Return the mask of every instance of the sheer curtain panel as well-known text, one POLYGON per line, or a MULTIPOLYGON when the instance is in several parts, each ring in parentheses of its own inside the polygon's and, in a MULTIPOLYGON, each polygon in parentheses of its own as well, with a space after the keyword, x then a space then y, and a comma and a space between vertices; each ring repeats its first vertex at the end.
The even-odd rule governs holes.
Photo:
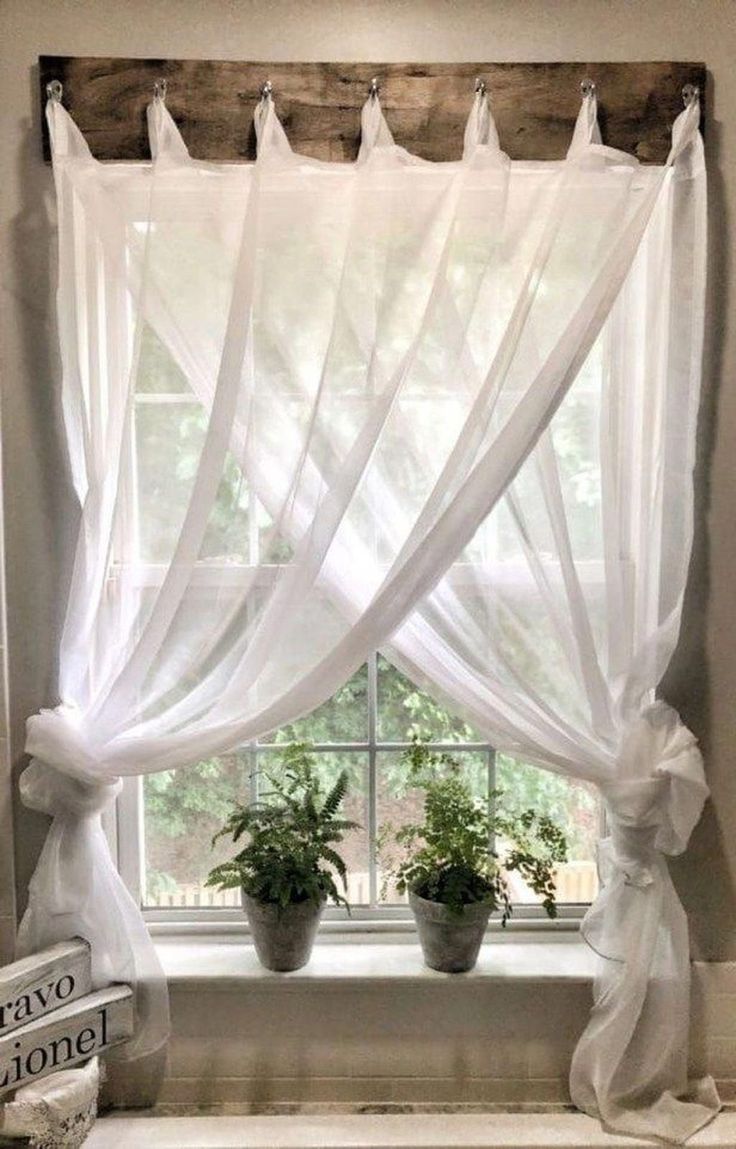
POLYGON ((376 97, 363 108, 361 152, 353 165, 319 162, 293 153, 270 97, 255 111, 259 153, 254 164, 211 164, 192 160, 161 97, 149 109, 152 163, 99 163, 58 99, 48 103, 60 231, 58 311, 66 434, 82 519, 61 649, 60 704, 29 719, 23 800, 53 817, 19 933, 25 951, 76 933, 90 938, 97 981, 132 980, 138 988, 138 1035, 125 1054, 133 1058, 160 1046, 168 1034, 165 983, 141 915, 117 873, 100 820, 125 776, 168 770, 225 752, 303 715, 328 698, 376 648, 510 754, 600 788, 611 833, 600 846, 603 887, 582 928, 600 958, 595 1005, 571 1067, 575 1103, 615 1129, 683 1141, 719 1108, 712 1081, 688 1082, 689 962, 687 924, 664 858, 684 850, 708 792, 695 739, 655 692, 677 640, 692 534, 692 473, 703 326, 705 177, 696 98, 676 120, 668 163, 651 167, 601 144, 593 93, 585 96, 566 160, 513 163, 503 154, 484 93, 477 93, 457 163, 427 163, 395 145, 376 97), (151 425, 146 396, 167 391, 173 371, 188 465, 151 425), (165 491, 151 479, 146 460, 155 449, 174 452, 165 491))

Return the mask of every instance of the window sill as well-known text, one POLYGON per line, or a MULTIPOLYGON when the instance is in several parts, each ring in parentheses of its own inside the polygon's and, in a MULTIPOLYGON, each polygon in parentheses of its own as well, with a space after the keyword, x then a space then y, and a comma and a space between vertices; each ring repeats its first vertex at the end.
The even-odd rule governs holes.
POLYGON ((283 974, 266 970, 258 963, 253 946, 241 939, 157 941, 156 947, 170 986, 179 990, 228 989, 244 982, 293 984, 346 983, 423 983, 449 980, 454 983, 479 982, 591 983, 595 972, 595 956, 578 935, 558 934, 543 937, 538 934, 523 935, 520 931, 513 935, 500 936, 484 944, 476 968, 465 974, 442 974, 424 965, 419 944, 388 943, 383 939, 367 944, 324 942, 315 946, 310 962, 303 969, 283 974))
MULTIPOLYGON (((604 1132, 597 1121, 578 1113, 540 1113, 489 1114, 396 1115, 380 1114, 278 1117, 106 1117, 98 1122, 88 1141, 89 1149, 137 1149, 144 1144, 150 1149, 203 1149, 208 1146, 224 1149, 341 1149, 348 1144, 356 1149, 432 1149, 436 1146, 485 1149, 558 1149, 562 1146, 581 1149, 651 1149, 652 1141, 604 1132)), ((688 1143, 693 1149, 731 1149, 736 1141, 736 1114, 722 1113, 688 1143)))

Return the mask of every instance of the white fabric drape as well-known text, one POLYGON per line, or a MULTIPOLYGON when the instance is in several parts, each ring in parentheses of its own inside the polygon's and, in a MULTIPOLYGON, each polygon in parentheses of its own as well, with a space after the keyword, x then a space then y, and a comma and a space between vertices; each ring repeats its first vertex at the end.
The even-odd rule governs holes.
POLYGON ((576 1103, 615 1128, 683 1140, 719 1106, 711 1082, 687 1083, 688 930, 663 855, 683 851, 707 793, 696 741, 654 693, 676 642, 692 534, 692 470, 703 320, 705 175, 696 101, 676 120, 668 163, 648 168, 600 143, 593 96, 585 99, 565 162, 512 162, 502 153, 485 97, 479 95, 468 119, 461 161, 431 165, 396 147, 376 99, 363 110, 361 150, 355 165, 321 163, 293 154, 270 99, 258 110, 256 164, 215 165, 193 161, 161 100, 149 109, 152 164, 99 164, 59 103, 48 105, 59 216, 59 315, 67 437, 82 521, 61 651, 60 706, 29 719, 23 801, 54 816, 19 935, 25 950, 77 932, 91 939, 96 979, 132 979, 139 987, 139 1027, 129 1057, 153 1049, 167 1037, 165 985, 143 922, 114 868, 99 813, 116 796, 120 776, 168 769, 222 753, 321 704, 379 646, 418 682, 465 713, 500 749, 601 787, 612 833, 600 849, 605 884, 582 929, 602 959, 593 1015, 574 1058, 570 1085, 576 1103), (160 389, 152 340, 175 364, 197 423, 195 468, 175 477, 165 532, 145 533, 151 502, 136 462, 136 398, 160 389), (263 518, 253 523, 221 491, 233 472, 259 498, 263 518), (584 479, 591 513, 580 515, 577 489, 584 479), (570 461, 570 442, 585 455, 585 474, 570 461))

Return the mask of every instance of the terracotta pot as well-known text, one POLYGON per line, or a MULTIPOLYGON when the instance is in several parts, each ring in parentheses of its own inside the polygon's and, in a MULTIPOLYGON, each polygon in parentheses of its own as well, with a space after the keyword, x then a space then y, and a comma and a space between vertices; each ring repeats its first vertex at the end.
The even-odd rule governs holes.
POLYGON ((278 972, 286 972, 302 968, 309 960, 325 902, 317 904, 310 902, 292 903, 283 908, 256 901, 242 890, 243 906, 247 914, 257 955, 262 965, 267 969, 278 972))
POLYGON ((454 914, 443 904, 425 899, 410 891, 409 903, 414 915, 425 962, 431 969, 451 973, 468 971, 475 966, 491 911, 490 905, 476 904, 465 905, 462 915, 454 914))

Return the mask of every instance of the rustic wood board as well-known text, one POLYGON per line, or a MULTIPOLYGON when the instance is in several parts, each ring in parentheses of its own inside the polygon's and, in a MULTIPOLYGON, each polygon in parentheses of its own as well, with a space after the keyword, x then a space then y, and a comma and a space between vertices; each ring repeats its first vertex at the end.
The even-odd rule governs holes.
POLYGON ((80 937, 57 944, 0 969, 0 1039, 8 1033, 89 993, 92 989, 90 949, 89 944, 80 937))
MULTIPOLYGON (((636 155, 642 162, 663 163, 669 148, 671 123, 682 107, 682 86, 696 83, 703 99, 706 73, 703 63, 683 62, 587 63, 288 63, 41 56, 38 67, 44 108, 47 82, 58 78, 64 86, 64 102, 86 137, 96 158, 107 160, 149 159, 145 109, 159 76, 168 81, 167 104, 194 158, 224 161, 251 159, 256 155, 252 113, 264 80, 271 80, 277 108, 295 151, 321 159, 353 161, 358 148, 360 109, 374 75, 380 79, 382 105, 397 142, 430 161, 455 160, 461 155, 464 122, 472 105, 475 76, 485 79, 503 148, 514 159, 558 159, 564 157, 580 103, 580 82, 589 76, 596 82, 602 131, 605 143, 636 155)), ((49 160, 49 142, 44 118, 44 157, 49 160)))
POLYGON ((92 993, 57 1010, 50 1016, 41 1018, 0 1039, 0 1096, 61 1069, 69 1068, 130 1038, 133 1032, 133 993, 129 986, 118 985, 92 993))

